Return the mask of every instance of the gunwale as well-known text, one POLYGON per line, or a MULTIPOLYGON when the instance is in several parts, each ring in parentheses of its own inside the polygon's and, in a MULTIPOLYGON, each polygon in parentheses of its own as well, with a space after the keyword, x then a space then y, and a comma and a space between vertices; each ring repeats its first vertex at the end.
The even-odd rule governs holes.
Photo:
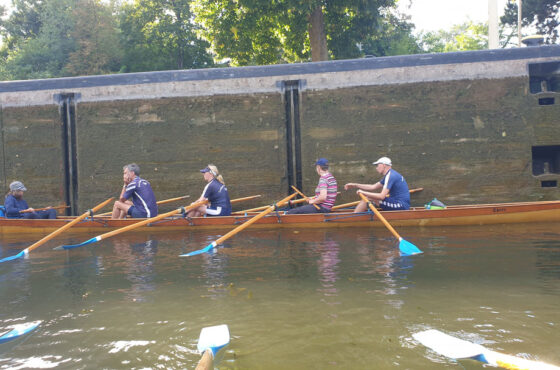
MULTIPOLYGON (((418 226, 423 227, 481 225, 542 222, 560 222, 560 201, 540 201, 534 202, 500 203, 450 206, 440 210, 429 210, 422 207, 414 207, 406 211, 382 211, 383 216, 395 227, 418 226)), ((272 213, 254 223, 251 228, 317 228, 340 227, 385 227, 382 223, 374 217, 373 213, 354 214, 346 211, 323 214, 288 215, 281 211, 272 213)), ((218 229, 232 229, 249 219, 252 214, 218 217, 204 217, 188 219, 177 217, 167 218, 139 228, 134 231, 165 232, 191 230, 218 229)), ((74 219, 74 217, 62 217, 51 220, 28 220, 0 218, 0 234, 33 233, 41 233, 46 234, 53 231, 74 219)), ((119 220, 94 216, 74 225, 71 232, 104 232, 123 227, 142 220, 143 219, 129 219, 119 220)))

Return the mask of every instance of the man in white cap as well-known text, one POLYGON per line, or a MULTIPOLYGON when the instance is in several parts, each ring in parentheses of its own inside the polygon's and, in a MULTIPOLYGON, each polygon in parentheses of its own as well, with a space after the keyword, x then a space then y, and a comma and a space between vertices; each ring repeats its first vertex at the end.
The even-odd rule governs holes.
MULTIPOLYGON (((348 183, 344 185, 345 190, 357 188, 357 193, 361 193, 383 210, 408 210, 410 207, 410 195, 408 186, 406 181, 402 175, 392 168, 392 161, 387 157, 382 157, 372 164, 376 166, 376 171, 384 177, 381 180, 373 185, 367 184, 348 183), (380 189, 382 190, 377 193, 373 192, 380 189)), ((353 212, 365 212, 368 207, 366 203, 361 201, 353 212)))
POLYGON ((15 181, 10 184, 10 191, 6 196, 4 206, 6 210, 6 215, 8 218, 45 219, 52 219, 56 218, 56 209, 49 209, 38 211, 36 211, 28 206, 27 202, 23 198, 23 193, 27 190, 21 181, 15 181), (21 211, 27 211, 22 213, 21 211))

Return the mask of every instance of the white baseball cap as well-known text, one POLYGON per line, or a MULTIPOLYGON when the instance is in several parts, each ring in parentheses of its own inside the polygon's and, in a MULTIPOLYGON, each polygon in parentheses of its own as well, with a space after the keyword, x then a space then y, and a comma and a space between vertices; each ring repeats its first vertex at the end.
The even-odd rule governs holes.
POLYGON ((392 163, 390 158, 386 157, 382 157, 377 160, 377 161, 372 163, 373 165, 382 164, 392 166, 392 163))

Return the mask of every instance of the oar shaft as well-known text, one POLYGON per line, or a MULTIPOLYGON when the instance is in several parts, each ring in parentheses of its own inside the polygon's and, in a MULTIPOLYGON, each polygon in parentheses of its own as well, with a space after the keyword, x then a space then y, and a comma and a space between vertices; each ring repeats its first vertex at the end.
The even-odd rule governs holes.
POLYGON ((230 203, 236 203, 244 201, 249 200, 255 199, 260 197, 263 195, 256 195, 252 196, 240 198, 237 198, 230 201, 230 203))
MULTIPOLYGON (((291 188, 295 191, 301 196, 308 202, 309 202, 309 198, 306 196, 298 189, 294 186, 292 184, 291 188)), ((316 209, 319 210, 320 208, 317 204, 313 204, 316 209)))
MULTIPOLYGON (((89 210, 81 215, 75 218, 75 219, 56 230, 35 243, 26 249, 27 253, 28 252, 38 247, 48 241, 52 239, 64 231, 71 227, 85 218, 90 214, 89 210)), ((90 211, 95 212, 100 209, 101 209, 113 200, 113 198, 109 198, 95 207, 90 211)))
POLYGON ((100 235, 96 237, 98 241, 102 240, 121 233, 132 230, 145 225, 179 213, 190 210, 204 204, 208 202, 207 200, 202 200, 197 202, 196 202, 189 206, 180 208, 166 213, 161 214, 157 216, 143 220, 121 228, 100 235))
MULTIPOLYGON (((258 207, 250 209, 240 211, 232 212, 232 214, 242 214, 246 213, 255 212, 261 211, 266 209, 270 206, 260 206, 262 207, 258 207)), ((306 199, 296 199, 298 200, 293 200, 289 203, 293 204, 297 204, 302 203, 306 201, 306 199)))
POLYGON ((213 363, 213 359, 212 350, 210 349, 206 349, 208 350, 205 350, 202 357, 196 367, 195 370, 210 370, 214 368, 213 363))
POLYGON ((281 206, 286 203, 297 194, 295 192, 289 196, 283 199, 276 204, 270 206, 264 211, 227 233, 215 241, 215 245, 219 244, 248 227, 257 221, 261 218, 274 211, 277 206, 281 206))
POLYGON ((20 213, 28 213, 32 212, 41 211, 49 209, 61 209, 68 208, 71 206, 65 205, 58 205, 60 206, 48 207, 38 208, 31 210, 21 210, 20 213))
POLYGON ((360 193, 359 194, 359 195, 362 199, 375 214, 379 219, 399 241, 402 239, 398 233, 396 231, 381 214, 371 202, 364 194, 360 193))
MULTIPOLYGON (((332 210, 336 210, 338 209, 350 207, 355 206, 361 201, 353 201, 355 202, 351 202, 339 205, 332 207, 332 210)), ((417 188, 409 190, 409 193, 413 193, 418 192, 423 190, 423 188, 417 188)))
MULTIPOLYGON (((191 195, 187 195, 179 197, 173 198, 172 198, 156 202, 157 206, 161 205, 177 201, 191 197, 189 196, 191 195)), ((105 216, 110 215, 112 214, 112 210, 111 212, 107 212, 97 215, 98 216, 105 216)))

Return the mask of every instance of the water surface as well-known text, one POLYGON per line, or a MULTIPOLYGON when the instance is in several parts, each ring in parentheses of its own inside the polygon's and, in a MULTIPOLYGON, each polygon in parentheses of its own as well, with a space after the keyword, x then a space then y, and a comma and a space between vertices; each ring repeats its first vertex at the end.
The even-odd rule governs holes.
MULTIPOLYGON (((43 368, 52 367, 74 369, 120 368, 194 368, 200 357, 195 347, 202 327, 228 323, 232 339, 219 368, 230 369, 406 369, 483 368, 475 361, 454 361, 437 355, 412 339, 413 332, 433 328, 486 346, 494 350, 560 365, 560 231, 557 224, 483 227, 401 228, 398 232, 425 252, 418 256, 400 258, 395 240, 386 230, 362 228, 311 230, 301 229, 242 232, 213 254, 180 259, 177 255, 203 247, 220 236, 209 231, 166 234, 129 233, 71 251, 52 251, 53 246, 84 241, 93 235, 71 235, 34 250, 28 258, 0 264, 0 333, 13 324, 43 319, 43 324, 26 340, 0 346, 0 368, 43 368)), ((0 258, 16 253, 36 240, 0 236, 0 258)))

